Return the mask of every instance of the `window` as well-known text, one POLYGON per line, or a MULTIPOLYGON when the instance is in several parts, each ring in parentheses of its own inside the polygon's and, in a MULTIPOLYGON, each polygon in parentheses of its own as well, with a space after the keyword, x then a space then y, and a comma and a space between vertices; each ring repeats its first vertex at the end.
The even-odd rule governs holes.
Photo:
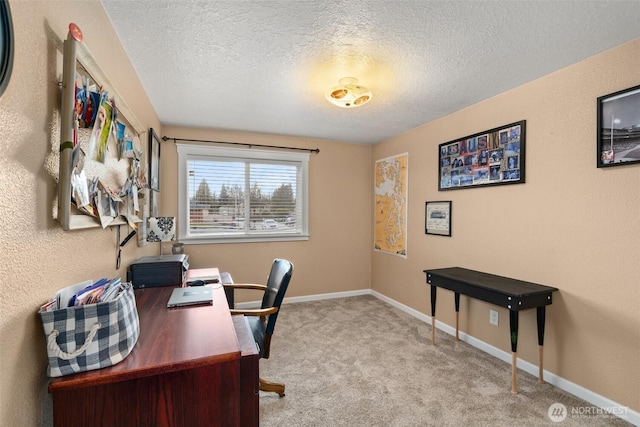
POLYGON ((177 144, 178 164, 179 238, 182 242, 207 243, 303 240, 308 240, 308 202, 307 198, 309 153, 296 153, 250 149, 226 148, 184 144, 177 144))

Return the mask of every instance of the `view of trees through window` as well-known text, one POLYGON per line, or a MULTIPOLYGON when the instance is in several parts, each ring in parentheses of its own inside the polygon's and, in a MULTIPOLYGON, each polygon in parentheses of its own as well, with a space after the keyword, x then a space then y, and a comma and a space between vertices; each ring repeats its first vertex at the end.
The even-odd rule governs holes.
POLYGON ((190 228, 192 232, 214 232, 219 231, 244 233, 253 231, 260 232, 296 232, 299 214, 296 196, 299 168, 297 164, 263 163, 252 161, 218 161, 192 160, 188 162, 189 175, 188 179, 190 228))

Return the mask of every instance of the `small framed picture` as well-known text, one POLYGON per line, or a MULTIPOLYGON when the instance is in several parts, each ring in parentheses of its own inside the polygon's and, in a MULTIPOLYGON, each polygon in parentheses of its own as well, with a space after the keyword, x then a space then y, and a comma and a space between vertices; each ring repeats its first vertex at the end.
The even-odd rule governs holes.
POLYGON ((640 85, 597 98, 597 168, 640 163, 640 85))
POLYGON ((160 191, 159 181, 160 177, 160 140, 158 136, 151 127, 149 133, 149 185, 152 191, 160 191))
POLYGON ((427 201, 425 208, 425 234, 438 235, 451 237, 451 215, 452 201, 427 201))

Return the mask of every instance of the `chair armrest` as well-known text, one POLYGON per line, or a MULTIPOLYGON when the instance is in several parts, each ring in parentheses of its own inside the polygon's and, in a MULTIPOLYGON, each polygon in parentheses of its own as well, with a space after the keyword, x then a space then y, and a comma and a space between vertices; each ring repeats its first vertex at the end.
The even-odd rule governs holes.
POLYGON ((236 289, 242 289, 257 290, 266 291, 267 288, 266 285, 258 284, 238 284, 232 283, 234 284, 223 284, 224 289, 225 288, 236 289))
POLYGON ((238 315, 240 314, 250 316, 266 316, 274 313, 278 311, 278 307, 270 307, 272 308, 260 309, 230 309, 231 315, 238 315))

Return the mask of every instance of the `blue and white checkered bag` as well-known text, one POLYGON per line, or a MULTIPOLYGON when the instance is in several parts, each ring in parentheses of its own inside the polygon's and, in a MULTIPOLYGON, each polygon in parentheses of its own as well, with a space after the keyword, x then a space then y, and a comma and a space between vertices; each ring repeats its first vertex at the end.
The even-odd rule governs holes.
MULTIPOLYGON (((47 343, 48 364, 47 375, 52 378, 111 366, 122 361, 131 351, 135 345, 139 336, 139 321, 133 286, 126 282, 116 298, 110 301, 69 307, 52 311, 39 311, 47 343)), ((78 285, 60 290, 57 295, 78 291, 78 285)))

